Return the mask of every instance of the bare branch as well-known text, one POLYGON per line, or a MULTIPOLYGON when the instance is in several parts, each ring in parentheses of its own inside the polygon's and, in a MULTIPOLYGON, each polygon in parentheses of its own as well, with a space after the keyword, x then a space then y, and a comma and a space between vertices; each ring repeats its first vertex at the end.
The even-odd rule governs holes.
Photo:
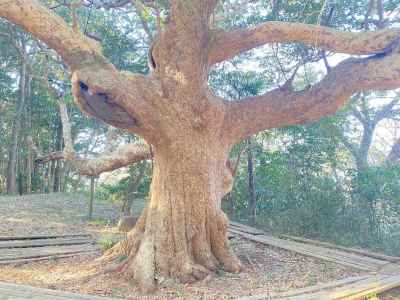
POLYGON ((236 142, 262 130, 266 129, 313 122, 323 117, 334 113, 345 104, 348 98, 355 93, 372 89, 393 89, 400 86, 400 78, 398 74, 400 67, 400 53, 394 53, 384 57, 355 59, 350 58, 342 62, 332 69, 330 73, 322 80, 307 90, 301 91, 296 91, 277 89, 268 92, 264 95, 245 99, 240 101, 226 102, 228 113, 226 120, 226 129, 232 142, 236 142))
POLYGON ((360 55, 377 54, 385 51, 388 45, 400 37, 400 29, 386 29, 372 32, 370 31, 356 33, 352 32, 341 32, 327 27, 300 23, 291 23, 287 22, 271 21, 262 24, 252 28, 235 30, 230 32, 221 31, 215 34, 214 41, 209 52, 209 56, 208 60, 210 65, 233 58, 234 56, 251 49, 270 43, 288 43, 297 42, 311 45, 321 49, 333 52, 360 55))
POLYGON ((28 141, 34 153, 36 153, 37 157, 35 161, 38 163, 44 163, 52 160, 63 159, 68 161, 80 174, 90 176, 97 176, 104 172, 112 171, 125 166, 147 159, 152 158, 148 144, 138 144, 130 143, 122 146, 113 152, 107 152, 94 159, 80 158, 75 152, 71 135, 71 127, 68 116, 66 106, 64 103, 60 103, 60 112, 63 128, 63 135, 65 146, 64 150, 61 152, 56 152, 45 155, 41 154, 40 152, 34 144, 31 138, 28 141))
POLYGON ((377 123, 384 119, 385 118, 391 117, 392 115, 397 113, 397 111, 393 109, 400 101, 400 96, 396 96, 396 97, 382 108, 376 113, 374 118, 374 122, 377 123))

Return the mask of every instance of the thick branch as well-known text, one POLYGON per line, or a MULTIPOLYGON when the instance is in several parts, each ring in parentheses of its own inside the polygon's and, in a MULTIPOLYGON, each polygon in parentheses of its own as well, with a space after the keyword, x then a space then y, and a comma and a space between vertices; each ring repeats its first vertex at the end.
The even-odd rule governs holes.
POLYGON ((344 53, 356 55, 362 55, 375 54, 384 52, 388 45, 400 37, 400 29, 388 29, 371 32, 342 32, 322 26, 288 22, 270 21, 252 28, 235 30, 230 32, 226 32, 222 31, 217 33, 214 38, 214 42, 211 47, 208 60, 210 65, 233 58, 236 55, 259 46, 270 43, 288 43, 297 42, 311 45, 324 50, 339 53, 344 53))
POLYGON ((400 102, 400 96, 396 96, 396 97, 382 108, 375 114, 374 121, 376 123, 397 113, 396 109, 395 111, 394 109, 396 105, 400 102))
POLYGON ((398 88, 400 84, 400 53, 394 52, 393 54, 382 57, 377 57, 358 59, 350 58, 337 65, 324 79, 307 90, 301 91, 294 91, 290 89, 275 89, 261 96, 249 98, 241 101, 227 102, 228 114, 226 122, 226 131, 233 142, 244 139, 253 134, 265 129, 314 122, 323 117, 334 113, 345 104, 347 99, 354 93, 372 89, 378 89, 382 90, 398 88))
POLYGON ((95 41, 88 38, 81 33, 74 32, 61 17, 53 13, 47 8, 42 5, 36 0, 18 0, 14 1, 6 0, 0 0, 0 16, 23 28, 25 30, 41 40, 56 51, 72 69, 74 69, 100 61, 105 62, 105 60, 101 54, 100 46, 95 41))
POLYGON ((44 163, 56 159, 66 159, 81 175, 96 176, 104 172, 112 171, 139 161, 151 158, 151 153, 147 144, 136 144, 130 143, 122 146, 113 152, 106 152, 98 157, 93 159, 81 158, 76 154, 73 145, 71 134, 71 128, 65 104, 60 103, 60 111, 63 128, 63 134, 65 146, 64 150, 61 152, 56 152, 46 155, 42 155, 32 141, 30 143, 33 150, 37 156, 36 163, 44 163))

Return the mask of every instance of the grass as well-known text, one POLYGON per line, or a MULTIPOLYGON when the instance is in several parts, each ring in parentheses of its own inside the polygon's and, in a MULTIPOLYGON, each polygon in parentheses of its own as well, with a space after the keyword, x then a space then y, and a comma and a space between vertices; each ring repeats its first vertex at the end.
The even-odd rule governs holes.
POLYGON ((103 252, 111 248, 115 245, 120 241, 120 238, 118 236, 110 234, 105 235, 101 236, 97 242, 97 243, 103 252))

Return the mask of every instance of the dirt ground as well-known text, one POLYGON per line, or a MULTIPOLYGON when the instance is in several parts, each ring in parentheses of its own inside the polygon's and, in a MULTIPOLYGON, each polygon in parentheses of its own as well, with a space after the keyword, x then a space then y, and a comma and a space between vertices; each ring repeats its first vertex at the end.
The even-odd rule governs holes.
MULTIPOLYGON (((108 274, 93 276, 92 263, 96 257, 95 255, 78 256, 71 258, 19 265, 0 266, 0 281, 25 284, 34 286, 60 290, 131 299, 233 299, 243 296, 272 292, 286 291, 346 277, 362 274, 360 271, 335 264, 304 256, 291 252, 266 246, 239 238, 235 238, 230 241, 232 249, 241 260, 244 266, 244 271, 239 274, 231 274, 220 271, 200 282, 193 284, 185 285, 173 280, 164 280, 160 279, 158 291, 152 296, 144 297, 139 294, 134 283, 122 277, 108 274)), ((83 195, 73 195, 53 194, 51 195, 38 195, 19 197, 0 197, 0 235, 20 235, 50 233, 64 233, 91 232, 100 238, 109 234, 119 215, 119 206, 106 203, 96 203, 95 210, 95 222, 86 222, 87 203, 83 195)), ((396 296, 394 292, 379 299, 391 300, 400 299, 400 293, 396 296)))

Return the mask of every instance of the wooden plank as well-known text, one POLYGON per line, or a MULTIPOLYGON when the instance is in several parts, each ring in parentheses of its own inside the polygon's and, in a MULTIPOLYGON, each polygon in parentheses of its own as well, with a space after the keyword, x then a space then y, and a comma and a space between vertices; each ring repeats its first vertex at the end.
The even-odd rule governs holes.
POLYGON ((100 297, 101 296, 88 295, 66 292, 40 288, 37 288, 24 285, 20 285, 8 283, 4 283, 0 282, 0 300, 17 300, 21 299, 50 300, 116 300, 116 298, 100 297))
POLYGON ((27 240, 44 239, 63 238, 83 237, 91 237, 91 235, 86 233, 82 233, 80 234, 76 234, 56 235, 42 235, 22 236, 0 236, 0 241, 4 241, 21 240, 27 240))
POLYGON ((330 300, 359 300, 366 299, 366 297, 378 294, 392 289, 400 286, 400 275, 393 276, 377 275, 367 280, 362 281, 350 284, 340 287, 326 290, 310 294, 305 294, 292 297, 280 298, 275 299, 296 300, 315 300, 319 299, 330 300))
MULTIPOLYGON (((364 270, 370 271, 371 270, 376 270, 370 266, 366 266, 357 262, 345 260, 344 259, 330 256, 315 250, 302 247, 298 247, 296 244, 286 243, 286 241, 278 239, 268 236, 254 236, 241 232, 235 232, 239 235, 254 241, 262 243, 279 248, 303 254, 309 256, 332 262, 337 263, 359 269, 364 270)), ((230 229, 231 233, 233 231, 230 229)))
POLYGON ((265 294, 261 294, 252 296, 248 296, 242 297, 236 300, 252 300, 275 299, 280 299, 288 297, 298 296, 298 295, 315 293, 325 289, 333 288, 344 285, 362 281, 370 279, 372 275, 365 275, 363 276, 358 276, 350 277, 325 283, 298 289, 293 290, 285 292, 276 292, 265 294))
POLYGON ((98 250, 98 247, 94 245, 72 245, 70 246, 55 246, 35 248, 8 249, 3 249, 0 254, 0 261, 6 261, 16 259, 20 259, 37 258, 58 255, 64 255, 77 253, 87 251, 91 251, 98 250))
POLYGON ((351 262, 369 266, 371 268, 376 270, 387 264, 387 261, 380 260, 369 257, 366 257, 355 254, 342 251, 335 249, 330 249, 322 247, 291 241, 280 239, 270 236, 265 236, 269 239, 274 239, 282 242, 297 248, 297 249, 317 251, 321 254, 323 254, 329 257, 333 257, 345 261, 351 261, 351 262))
POLYGON ((280 235, 280 237, 291 240, 315 245, 324 247, 337 249, 362 255, 365 256, 390 262, 400 262, 400 257, 395 257, 373 252, 360 249, 346 247, 329 243, 325 242, 317 241, 304 238, 296 237, 288 235, 280 235))
POLYGON ((291 251, 297 252, 308 256, 315 257, 320 259, 337 263, 359 269, 364 270, 371 271, 375 271, 382 265, 371 265, 364 261, 359 261, 358 258, 360 257, 349 257, 330 252, 323 248, 310 245, 302 245, 301 243, 284 240, 275 238, 270 236, 262 235, 253 235, 249 234, 230 228, 229 231, 237 234, 251 240, 291 251))
POLYGON ((3 261, 0 261, 0 265, 7 265, 11 264, 13 265, 17 265, 34 262, 48 260, 53 260, 58 259, 67 258, 75 256, 80 255, 90 254, 99 252, 99 250, 92 250, 90 251, 86 251, 76 252, 72 254, 68 254, 64 255, 62 254, 46 256, 33 258, 16 259, 3 261))
POLYGON ((229 225, 235 229, 237 229, 245 232, 250 234, 259 235, 264 235, 265 233, 265 232, 250 226, 236 222, 232 221, 229 221, 229 225))
POLYGON ((365 289, 366 287, 372 285, 370 284, 377 281, 376 276, 371 275, 367 278, 359 281, 353 282, 339 286, 311 292, 302 293, 298 293, 294 295, 287 296, 282 294, 283 295, 277 295, 269 299, 272 300, 278 299, 287 300, 318 300, 322 299, 327 300, 338 300, 337 296, 341 297, 342 295, 346 296, 347 295, 351 296, 353 294, 357 292, 357 289, 365 289))
MULTIPOLYGON (((332 257, 341 258, 344 260, 350 260, 353 262, 357 262, 363 265, 368 265, 373 268, 378 269, 388 263, 385 261, 369 257, 366 257, 344 251, 322 247, 291 241, 281 239, 267 235, 263 235, 269 239, 274 239, 295 247, 299 247, 304 250, 311 250, 315 251, 316 250, 327 255, 332 257)), ((236 228, 231 229, 239 234, 245 232, 241 230, 236 228)))
POLYGON ((369 289, 365 291, 360 291, 349 297, 347 296, 341 298, 339 299, 354 300, 360 300, 365 299, 369 296, 375 295, 381 293, 391 290, 400 286, 400 275, 395 275, 397 276, 391 276, 387 278, 383 279, 376 283, 376 286, 369 289))
POLYGON ((85 237, 79 237, 77 238, 62 238, 42 239, 24 240, 20 240, 4 241, 0 242, 0 249, 15 248, 29 248, 34 247, 57 246, 70 245, 89 244, 93 244, 94 241, 85 237))

